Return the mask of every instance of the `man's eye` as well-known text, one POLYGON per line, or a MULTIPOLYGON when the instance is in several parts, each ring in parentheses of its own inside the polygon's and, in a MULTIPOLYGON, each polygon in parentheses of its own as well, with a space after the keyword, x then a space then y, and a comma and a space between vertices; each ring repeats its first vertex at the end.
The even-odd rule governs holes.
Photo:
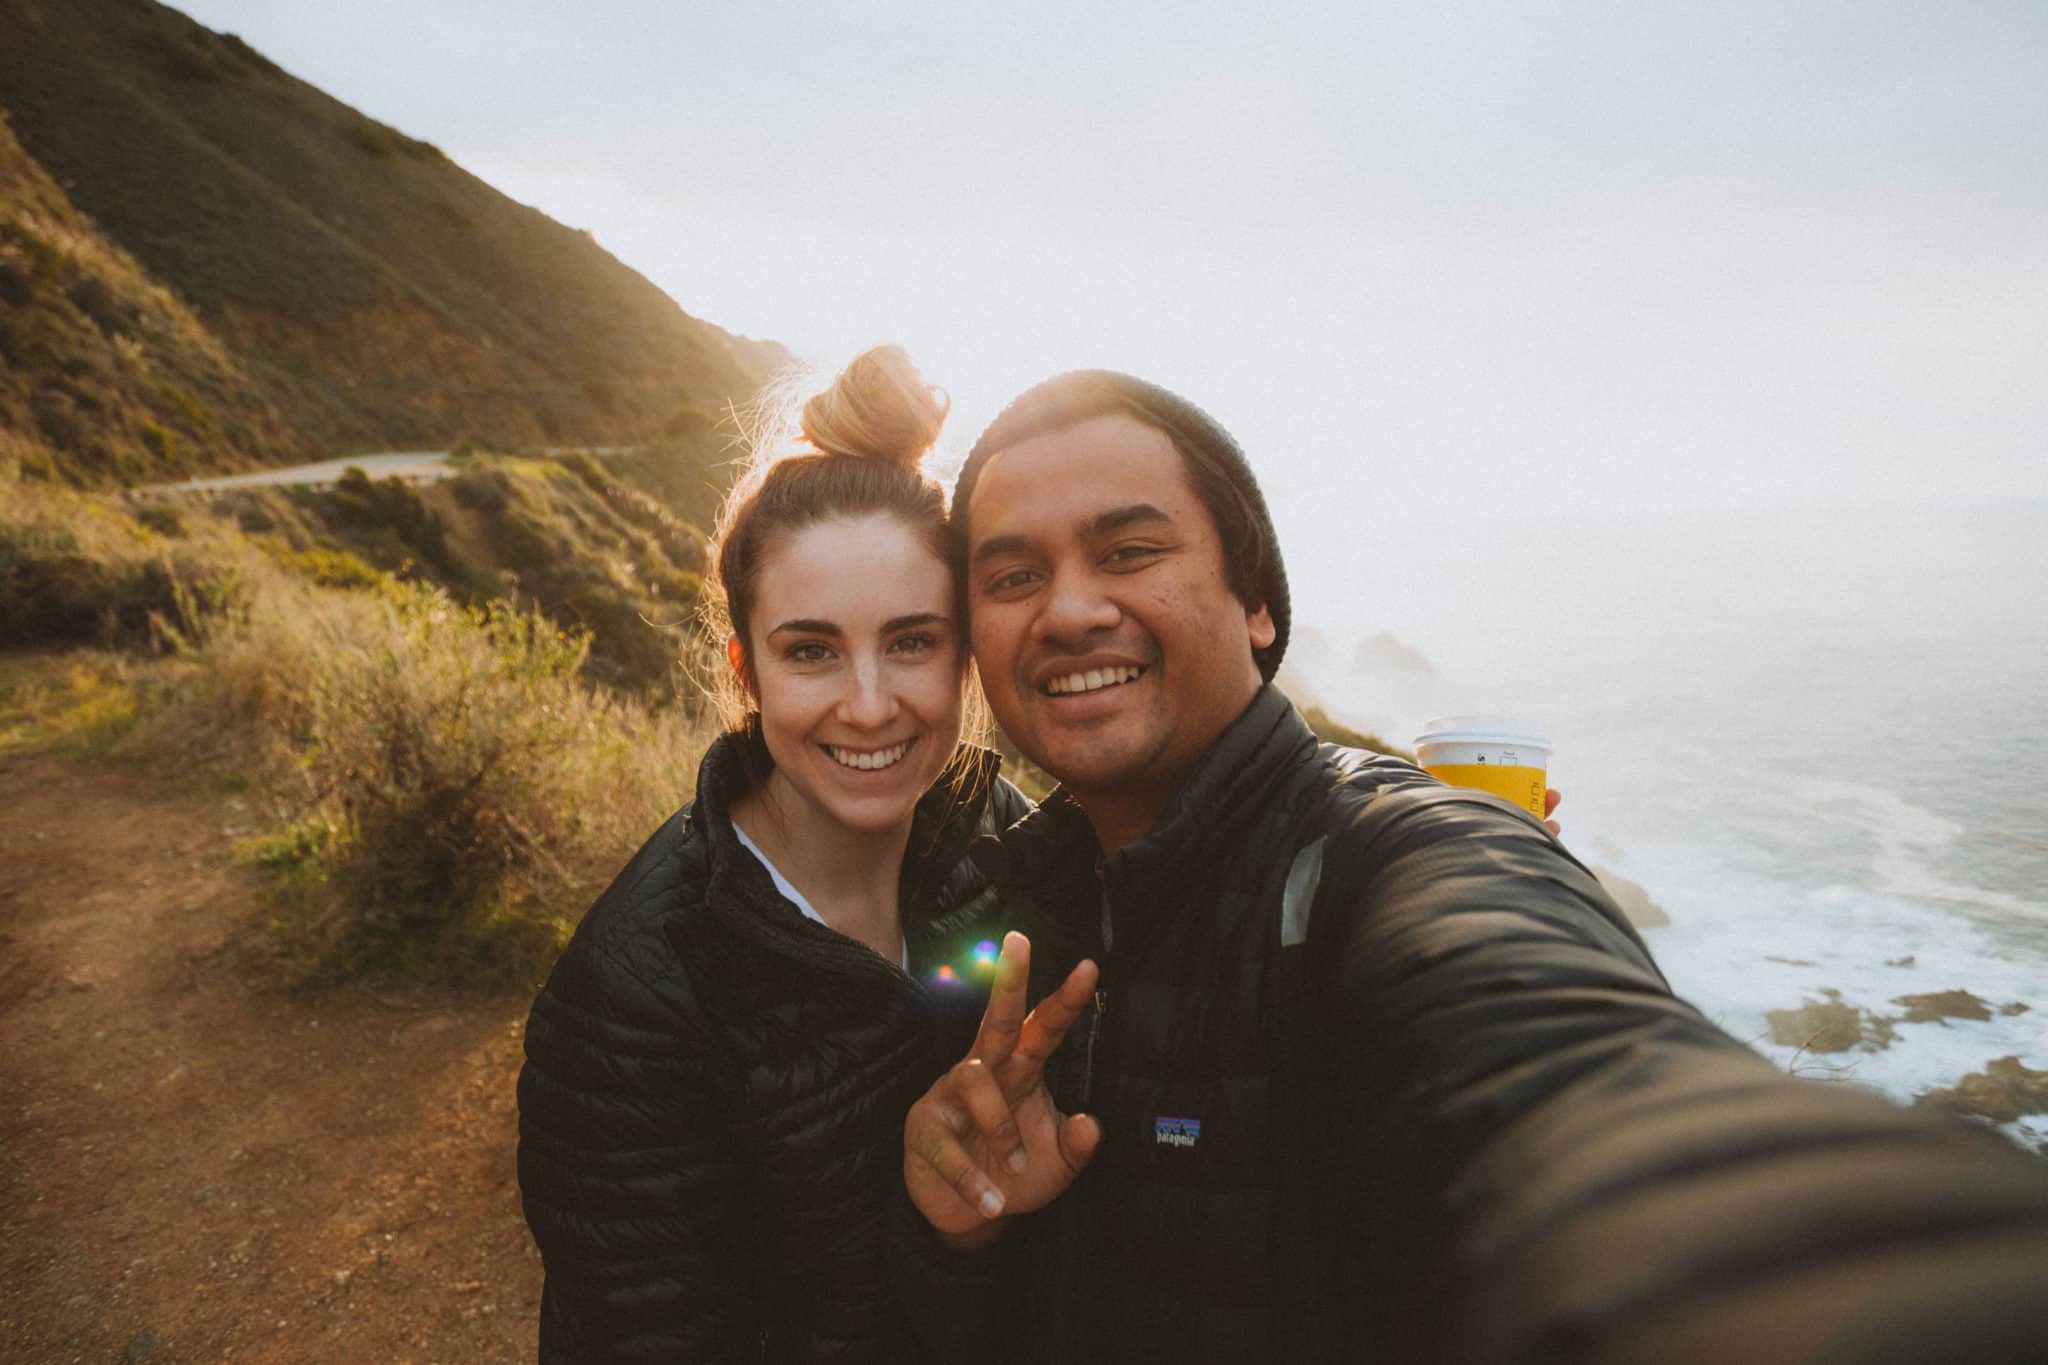
POLYGON ((985 590, 993 594, 1025 587, 1036 581, 1037 576, 1032 570, 1019 568, 1003 572, 987 582, 985 590))
POLYGON ((1161 553, 1159 547, 1148 545, 1123 545, 1111 549, 1104 557, 1104 563, 1127 567, 1147 561, 1161 553))

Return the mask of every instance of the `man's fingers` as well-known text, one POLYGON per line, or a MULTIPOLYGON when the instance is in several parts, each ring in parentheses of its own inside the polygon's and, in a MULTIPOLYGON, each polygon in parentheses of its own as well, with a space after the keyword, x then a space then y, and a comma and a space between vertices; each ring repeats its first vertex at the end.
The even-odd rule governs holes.
MULTIPOLYGON (((971 1058, 957 1065, 952 1072, 952 1092, 966 1108, 988 1149, 991 1167, 1000 1163, 1013 1173, 1023 1172, 1027 1164, 1021 1133, 1010 1105, 989 1066, 976 1059, 971 1058)), ((969 1135, 956 1127, 955 1133, 963 1138, 969 1135)))
POLYGON ((1073 970, 1057 991, 1040 1002, 1025 1020, 1015 1051, 1029 1063, 1022 1077, 1013 1075, 1008 1078, 1013 1086, 1025 1079, 1034 1081, 1043 1064, 1059 1047, 1073 1026, 1084 1013, 1093 994, 1099 973, 1093 960, 1083 960, 1073 970))
POLYGON ((1000 1216, 1004 1205, 1003 1195, 979 1168, 936 1111, 922 1104, 913 1107, 906 1125, 905 1144, 906 1162, 912 1169, 905 1171, 915 1191, 915 1167, 922 1164, 952 1188, 962 1202, 990 1221, 1000 1216))
POLYGON ((1005 935, 996 967, 995 981, 970 1055, 992 1065, 1008 1057, 1014 1048, 1026 1017, 1026 986, 1028 981, 1030 945, 1025 935, 1013 931, 1005 935))

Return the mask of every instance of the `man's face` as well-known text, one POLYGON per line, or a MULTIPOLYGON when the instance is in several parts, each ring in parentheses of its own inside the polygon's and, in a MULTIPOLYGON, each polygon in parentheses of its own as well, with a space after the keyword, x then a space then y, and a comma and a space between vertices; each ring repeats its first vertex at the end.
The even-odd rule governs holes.
POLYGON ((1186 479, 1182 457, 1164 434, 1130 417, 1110 414, 1023 441, 993 456, 983 468, 967 509, 968 597, 973 648, 995 718, 1027 756, 1071 787, 1104 833, 1104 817, 1123 822, 1125 838, 1144 833, 1198 757, 1247 705, 1261 683, 1251 650, 1271 643, 1275 632, 1265 608, 1248 611, 1228 586, 1218 529, 1186 479))

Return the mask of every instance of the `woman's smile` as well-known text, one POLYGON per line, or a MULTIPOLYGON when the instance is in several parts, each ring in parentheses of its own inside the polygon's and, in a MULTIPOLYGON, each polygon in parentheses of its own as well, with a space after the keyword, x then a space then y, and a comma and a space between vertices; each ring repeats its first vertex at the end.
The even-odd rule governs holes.
POLYGON ((833 759, 843 767, 864 771, 874 771, 892 767, 901 761, 916 741, 908 739, 887 748, 862 750, 828 744, 819 746, 833 759))

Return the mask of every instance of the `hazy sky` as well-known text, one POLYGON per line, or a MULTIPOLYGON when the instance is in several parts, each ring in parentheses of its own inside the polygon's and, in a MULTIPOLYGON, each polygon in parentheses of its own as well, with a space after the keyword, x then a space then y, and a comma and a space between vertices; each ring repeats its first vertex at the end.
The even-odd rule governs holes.
POLYGON ((900 340, 955 397, 961 439, 1025 383, 1077 364, 1125 368, 1184 390, 1240 434, 1267 483, 1307 613, 1332 624, 1372 624, 1356 590, 1381 547, 1455 541, 1478 513, 1526 520, 1849 496, 1918 499, 2048 496, 2048 4, 1534 2, 1281 5, 1269 16, 1237 4, 681 4, 496 0, 196 0, 181 7, 368 114, 432 142, 491 184, 594 236, 698 315, 829 363, 874 340, 900 340))

